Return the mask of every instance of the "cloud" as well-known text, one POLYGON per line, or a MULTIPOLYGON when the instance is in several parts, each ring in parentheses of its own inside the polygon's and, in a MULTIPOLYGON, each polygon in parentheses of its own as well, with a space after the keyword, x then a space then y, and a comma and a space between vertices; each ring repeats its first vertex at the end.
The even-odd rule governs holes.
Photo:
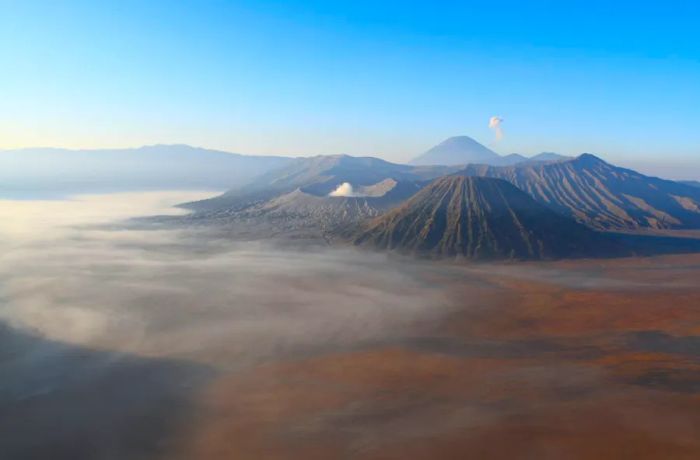
POLYGON ((503 137, 504 134, 501 125, 504 120, 500 117, 496 116, 492 116, 489 121, 489 128, 495 131, 496 141, 500 141, 503 137))
POLYGON ((354 191, 352 185, 348 182, 344 182, 338 186, 335 190, 330 193, 329 196, 336 197, 352 197, 357 196, 354 191))

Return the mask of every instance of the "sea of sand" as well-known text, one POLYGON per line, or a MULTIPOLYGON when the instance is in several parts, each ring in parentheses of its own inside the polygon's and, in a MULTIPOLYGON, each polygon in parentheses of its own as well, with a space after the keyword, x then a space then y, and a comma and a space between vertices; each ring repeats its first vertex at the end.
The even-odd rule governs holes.
POLYGON ((700 253, 657 257, 527 263, 458 263, 426 261, 333 248, 292 249, 271 243, 238 243, 208 236, 204 231, 150 229, 122 224, 125 217, 176 212, 170 205, 200 196, 178 192, 151 193, 0 202, 0 458, 45 459, 540 459, 698 459, 700 450, 700 253))

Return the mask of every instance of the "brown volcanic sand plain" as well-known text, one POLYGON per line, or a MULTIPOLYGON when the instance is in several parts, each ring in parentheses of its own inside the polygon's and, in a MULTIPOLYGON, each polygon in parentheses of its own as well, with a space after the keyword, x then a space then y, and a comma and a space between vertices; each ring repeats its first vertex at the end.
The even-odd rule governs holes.
POLYGON ((292 459, 453 459, 700 459, 700 254, 601 261, 455 266, 425 274, 429 281, 447 290, 452 308, 444 317, 417 325, 404 337, 351 350, 271 362, 211 382, 197 397, 198 413, 180 443, 181 458, 292 459))
POLYGON ((272 245, 240 244, 187 232, 122 228, 112 222, 127 216, 152 214, 186 199, 178 192, 74 198, 66 201, 0 202, 0 459, 141 459, 698 459, 700 453, 700 255, 530 263, 458 264, 401 258, 346 249, 307 248, 302 252, 272 245))

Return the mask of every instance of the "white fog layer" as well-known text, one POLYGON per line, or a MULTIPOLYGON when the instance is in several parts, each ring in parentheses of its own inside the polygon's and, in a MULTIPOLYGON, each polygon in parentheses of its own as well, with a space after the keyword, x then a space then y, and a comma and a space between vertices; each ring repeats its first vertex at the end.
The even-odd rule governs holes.
POLYGON ((177 212, 168 205, 203 196, 171 192, 82 197, 61 201, 3 201, 1 208, 0 294, 3 300, 0 319, 12 327, 56 341, 147 356, 186 358, 230 368, 277 353, 313 352, 315 348, 334 347, 388 338, 415 322, 439 313, 444 300, 439 292, 419 280, 420 271, 389 261, 385 256, 335 249, 298 252, 280 249, 272 245, 215 240, 182 230, 138 230, 117 224, 126 217, 177 212))

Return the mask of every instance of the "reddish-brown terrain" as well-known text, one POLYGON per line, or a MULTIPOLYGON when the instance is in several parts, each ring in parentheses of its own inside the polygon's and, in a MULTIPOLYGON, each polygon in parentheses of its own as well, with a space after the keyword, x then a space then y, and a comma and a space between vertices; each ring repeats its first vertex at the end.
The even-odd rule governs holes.
POLYGON ((197 394, 195 417, 182 429, 178 449, 181 458, 292 459, 468 459, 700 459, 700 277, 700 255, 605 261, 587 261, 535 264, 452 266, 426 273, 425 277, 449 290, 450 313, 441 319, 418 324, 405 338, 363 347, 270 362, 239 373, 221 376, 197 394))
POLYGON ((291 245, 287 242, 249 243, 212 238, 210 233, 105 226, 116 214, 135 215, 134 204, 157 210, 167 195, 158 193, 44 202, 4 202, 0 275, 0 459, 104 460, 121 459, 510 459, 700 459, 700 254, 591 260, 481 263, 425 260, 357 249, 291 245))

